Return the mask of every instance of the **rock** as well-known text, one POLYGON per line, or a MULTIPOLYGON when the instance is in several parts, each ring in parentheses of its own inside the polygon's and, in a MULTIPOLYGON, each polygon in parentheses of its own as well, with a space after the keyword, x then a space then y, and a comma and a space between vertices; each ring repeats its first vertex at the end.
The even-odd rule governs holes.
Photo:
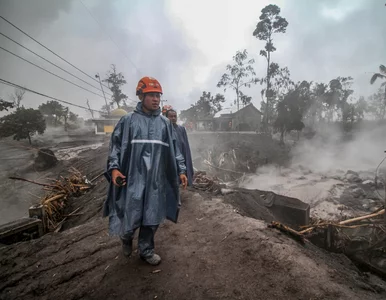
POLYGON ((371 180, 366 180, 361 183, 366 186, 371 187, 375 186, 375 182, 371 180))
POLYGON ((43 149, 39 149, 37 157, 35 158, 34 167, 37 171, 42 171, 51 168, 57 164, 58 160, 52 150, 45 148, 41 148, 43 149))
POLYGON ((351 174, 356 176, 359 177, 359 174, 357 172, 350 170, 349 169, 346 173, 346 175, 351 174))
POLYGON ((221 194, 224 195, 226 195, 234 192, 234 190, 232 189, 222 188, 221 190, 221 194))
POLYGON ((353 189, 351 192, 352 196, 355 198, 360 198, 366 196, 366 195, 365 191, 361 188, 358 187, 358 188, 353 189))
POLYGON ((353 183, 358 183, 362 181, 359 177, 359 175, 350 173, 347 173, 345 176, 345 178, 348 182, 353 183))

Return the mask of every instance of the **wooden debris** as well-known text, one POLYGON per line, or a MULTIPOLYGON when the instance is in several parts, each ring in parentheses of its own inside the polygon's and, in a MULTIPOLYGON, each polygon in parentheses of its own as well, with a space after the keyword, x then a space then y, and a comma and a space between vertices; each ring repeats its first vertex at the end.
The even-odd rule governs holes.
POLYGON ((356 222, 359 221, 368 219, 376 217, 385 213, 385 209, 383 209, 375 213, 368 215, 363 216, 354 218, 339 222, 339 225, 343 225, 356 222))
POLYGON ((212 192, 216 194, 221 192, 222 185, 217 177, 211 177, 207 175, 206 176, 206 172, 196 172, 194 176, 193 183, 193 187, 200 190, 208 191, 212 192))
POLYGON ((42 183, 18 177, 9 177, 10 179, 19 180, 39 185, 44 187, 43 190, 47 191, 45 196, 41 200, 41 204, 43 205, 45 212, 45 218, 44 222, 49 231, 53 231, 58 232, 67 218, 74 215, 80 208, 77 209, 71 213, 66 215, 64 213, 64 209, 66 206, 66 201, 72 197, 78 197, 84 194, 85 192, 93 187, 90 181, 77 170, 74 168, 70 168, 68 177, 59 176, 59 179, 51 179, 51 184, 42 183))
POLYGON ((275 228, 281 231, 282 232, 287 234, 296 240, 303 244, 305 243, 305 240, 302 234, 301 234, 295 230, 287 226, 275 221, 272 221, 270 225, 267 226, 270 228, 275 228))
POLYGON ((385 209, 381 209, 376 212, 371 214, 370 214, 350 219, 335 223, 333 222, 329 222, 319 221, 314 224, 307 226, 303 226, 305 229, 298 232, 300 234, 304 234, 309 233, 315 229, 318 228, 325 228, 332 224, 333 227, 354 228, 355 228, 374 225, 374 222, 368 220, 370 219, 381 216, 385 213, 385 209), (365 221, 363 220, 367 220, 370 222, 365 223, 361 223, 349 226, 345 224, 350 224, 362 221, 365 221))

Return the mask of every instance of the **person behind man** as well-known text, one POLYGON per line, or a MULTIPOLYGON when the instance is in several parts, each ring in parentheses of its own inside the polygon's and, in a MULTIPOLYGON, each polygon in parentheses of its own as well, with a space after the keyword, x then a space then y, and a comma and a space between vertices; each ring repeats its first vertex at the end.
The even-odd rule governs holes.
POLYGON ((175 110, 171 109, 166 112, 165 116, 170 120, 174 127, 176 132, 177 138, 177 144, 179 149, 185 160, 185 163, 187 171, 186 172, 188 181, 188 185, 191 186, 193 182, 194 171, 193 166, 190 147, 185 127, 181 126, 177 124, 177 114, 175 110))
POLYGON ((132 244, 135 231, 139 228, 138 248, 140 257, 152 266, 161 263, 161 257, 154 253, 154 236, 159 225, 165 218, 177 223, 180 204, 179 193, 179 181, 186 188, 187 183, 186 170, 184 159, 177 146, 173 128, 168 119, 161 115, 160 105, 160 98, 163 91, 159 82, 151 77, 144 77, 137 83, 136 94, 140 99, 134 111, 121 118, 114 130, 111 137, 107 166, 106 176, 110 181, 107 199, 104 204, 103 216, 109 216, 109 229, 110 235, 120 235, 124 255, 128 257, 132 254, 132 244))

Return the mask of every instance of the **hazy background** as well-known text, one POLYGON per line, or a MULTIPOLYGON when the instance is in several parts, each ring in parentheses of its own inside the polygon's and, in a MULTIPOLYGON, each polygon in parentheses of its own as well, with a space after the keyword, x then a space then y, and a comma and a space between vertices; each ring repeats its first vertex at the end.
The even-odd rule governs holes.
MULTIPOLYGON (((280 5, 281 14, 289 23, 286 34, 277 35, 274 42, 278 50, 273 55, 273 60, 283 66, 288 66, 295 81, 302 79, 327 82, 338 76, 351 76, 355 78, 354 90, 359 95, 368 95, 376 90, 379 84, 369 85, 370 72, 377 71, 380 64, 385 62, 386 44, 385 0, 321 0, 317 1, 297 0, 274 1, 234 0, 189 1, 179 0, 115 0, 111 1, 93 0, 0 0, 0 14, 93 77, 96 72, 105 75, 112 63, 116 64, 118 71, 123 71, 128 83, 123 89, 131 99, 135 99, 134 89, 139 77, 146 75, 153 76, 160 80, 164 88, 164 99, 178 109, 184 109, 197 100, 203 91, 223 92, 215 86, 236 51, 246 48, 256 60, 255 68, 259 76, 263 76, 266 68, 264 58, 257 55, 264 44, 252 36, 262 8, 270 3, 280 5)), ((58 98, 85 106, 87 97, 92 107, 99 110, 104 103, 103 99, 80 89, 50 75, 0 50, 0 77, 58 98)), ((0 31, 91 83, 98 85, 61 61, 0 19, 0 31)), ((0 45, 75 82, 79 82, 0 36, 0 45)), ((36 107, 47 99, 27 93, 24 102, 26 106, 36 107)), ((244 92, 253 97, 253 103, 260 109, 260 85, 244 92)), ((6 99, 14 89, 0 84, 0 96, 6 99)), ((229 106, 234 97, 233 93, 226 92, 227 102, 224 107, 229 106)), ((89 118, 88 112, 72 107, 72 111, 89 118)))

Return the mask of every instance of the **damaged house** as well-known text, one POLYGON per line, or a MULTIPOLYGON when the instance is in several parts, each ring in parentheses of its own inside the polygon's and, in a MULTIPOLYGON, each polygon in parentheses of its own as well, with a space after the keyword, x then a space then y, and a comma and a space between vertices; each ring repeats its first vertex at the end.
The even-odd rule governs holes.
POLYGON ((259 129, 261 125, 262 114, 252 103, 233 113, 230 109, 225 109, 219 112, 214 116, 213 121, 213 128, 218 131, 255 131, 259 129))

